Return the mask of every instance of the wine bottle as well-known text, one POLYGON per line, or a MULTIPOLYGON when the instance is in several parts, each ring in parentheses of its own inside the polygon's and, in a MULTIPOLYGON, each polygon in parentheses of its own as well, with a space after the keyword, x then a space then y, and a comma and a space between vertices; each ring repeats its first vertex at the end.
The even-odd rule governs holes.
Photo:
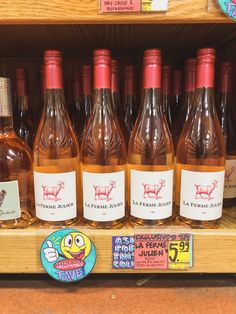
POLYGON ((236 124, 235 101, 234 96, 232 92, 232 71, 233 67, 231 62, 224 62, 220 64, 220 87, 218 99, 217 103, 218 115, 222 131, 224 136, 226 148, 226 156, 225 175, 224 198, 224 206, 227 207, 236 205, 236 124))
POLYGON ((36 216, 41 220, 43 225, 52 227, 57 226, 71 225, 76 219, 78 206, 77 201, 79 182, 79 163, 80 163, 78 143, 65 105, 63 86, 61 65, 62 61, 60 51, 46 50, 44 55, 45 73, 45 85, 44 106, 41 118, 35 139, 33 152, 34 158, 34 175, 35 189, 36 211, 36 216))
POLYGON ((188 59, 185 61, 184 70, 184 91, 182 104, 181 104, 179 113, 177 116, 172 132, 173 139, 175 150, 176 150, 181 131, 186 120, 188 119, 189 113, 191 109, 191 105, 193 104, 193 100, 195 88, 196 65, 196 60, 194 59, 188 59))
POLYGON ((72 81, 72 97, 71 112, 71 116, 72 124, 76 132, 79 144, 82 142, 82 137, 83 137, 86 120, 86 117, 85 108, 82 101, 81 94, 80 74, 78 70, 74 70, 73 72, 72 81))
POLYGON ((176 118, 177 117, 180 110, 182 99, 182 94, 183 86, 182 88, 183 80, 183 74, 181 70, 174 70, 173 73, 173 88, 172 92, 173 96, 171 109, 172 121, 172 125, 174 125, 176 118))
POLYGON ((34 196, 33 179, 33 170, 31 152, 29 148, 22 139, 18 137, 14 131, 13 124, 12 109, 11 94, 10 79, 2 77, 0 79, 0 170, 0 228, 24 228, 32 224, 35 220, 34 196))
POLYGON ((94 51, 94 82, 93 107, 91 115, 87 125, 82 143, 81 152, 82 182, 83 180, 83 214, 86 222, 94 227, 101 228, 107 228, 118 227, 123 223, 125 215, 125 181, 126 155, 125 144, 121 130, 117 123, 117 118, 113 109, 111 91, 111 64, 110 51, 106 49, 99 49, 94 51))
POLYGON ((126 145, 128 144, 129 135, 127 129, 127 127, 124 120, 124 116, 122 113, 122 111, 120 99, 120 92, 119 73, 119 65, 118 60, 112 58, 111 63, 111 83, 112 99, 113 109, 115 112, 118 119, 118 123, 121 129, 126 145))
POLYGON ((86 121, 87 122, 91 113, 92 107, 92 67, 89 65, 83 65, 82 68, 82 104, 85 111, 86 121))
POLYGON ((15 106, 16 110, 15 119, 15 130, 18 136, 32 149, 33 145, 34 137, 34 126, 32 118, 30 111, 29 102, 29 95, 27 83, 27 75, 26 70, 22 68, 18 68, 17 70, 16 68, 16 94, 15 101, 16 105, 15 106))
POLYGON ((179 212, 179 216, 180 220, 194 227, 207 228, 215 227, 218 223, 222 214, 225 159, 225 147, 224 140, 216 112, 214 101, 214 73, 215 49, 211 48, 198 49, 197 59, 196 76, 196 89, 193 104, 188 119, 185 123, 178 143, 176 156, 177 160, 176 162, 175 203, 179 212))
POLYGON ((166 117, 167 121, 170 131, 172 131, 172 113, 171 115, 172 109, 172 104, 171 85, 171 67, 168 65, 164 65, 166 66, 162 66, 162 76, 161 80, 162 92, 162 110, 166 117))
POLYGON ((124 86, 125 90, 124 91, 124 103, 123 107, 124 109, 124 119, 129 137, 134 126, 137 116, 137 102, 135 88, 135 70, 134 66, 130 65, 127 66, 125 66, 124 73, 125 77, 124 86))
POLYGON ((166 119, 161 109, 162 104, 161 91, 161 52, 157 49, 149 49, 144 52, 143 72, 144 76, 143 83, 143 101, 129 142, 128 161, 129 194, 130 198, 129 205, 131 209, 131 221, 137 224, 144 225, 160 225, 168 222, 172 215, 173 195, 173 145, 166 119))

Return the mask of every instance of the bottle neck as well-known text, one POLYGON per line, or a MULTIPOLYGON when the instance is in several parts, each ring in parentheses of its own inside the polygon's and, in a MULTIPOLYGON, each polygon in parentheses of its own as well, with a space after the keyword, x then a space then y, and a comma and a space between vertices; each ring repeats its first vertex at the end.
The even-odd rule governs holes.
POLYGON ((214 64, 212 63, 199 63, 198 65, 197 63, 196 78, 196 88, 199 89, 209 89, 214 88, 214 64))
POLYGON ((64 90, 62 89, 47 89, 45 90, 44 99, 44 110, 43 110, 46 116, 46 117, 51 118, 55 117, 57 118, 60 116, 64 116, 66 110, 64 94, 64 90))
POLYGON ((50 63, 45 65, 45 92, 48 90, 58 90, 63 89, 62 70, 61 66, 59 64, 55 63, 50 63))
POLYGON ((135 95, 135 87, 134 78, 132 77, 126 77, 125 80, 125 95, 127 96, 131 96, 135 95))
POLYGON ((214 88, 212 87, 204 87, 200 88, 196 88, 195 93, 194 105, 193 109, 195 112, 199 112, 207 118, 212 118, 215 114, 216 113, 214 95, 214 88))
POLYGON ((17 105, 17 109, 20 115, 24 114, 28 112, 29 112, 29 97, 27 96, 20 96, 18 95, 16 99, 17 105))
POLYGON ((83 92, 82 90, 83 95, 90 96, 91 96, 91 88, 92 90, 91 77, 89 76, 84 76, 83 79, 83 92))
POLYGON ((108 114, 112 120, 115 113, 113 109, 111 91, 111 89, 107 88, 96 88, 98 89, 94 89, 94 93, 93 100, 94 98, 93 114, 98 115, 99 115, 99 122, 103 121, 104 122, 108 114))
POLYGON ((225 94, 230 93, 232 90, 231 75, 228 73, 224 73, 221 75, 220 86, 220 93, 225 94))
POLYGON ((143 93, 143 104, 140 108, 140 112, 144 112, 149 115, 156 116, 161 116, 162 114, 162 109, 161 111, 162 104, 161 93, 161 89, 159 88, 144 88, 143 93))

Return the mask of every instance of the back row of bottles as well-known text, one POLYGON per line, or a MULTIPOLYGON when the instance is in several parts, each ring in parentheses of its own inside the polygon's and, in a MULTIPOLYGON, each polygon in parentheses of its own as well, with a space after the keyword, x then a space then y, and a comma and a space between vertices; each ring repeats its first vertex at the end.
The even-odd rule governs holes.
POLYGON ((161 225, 173 219, 178 219, 195 227, 213 227, 217 225, 222 214, 225 166, 226 159, 225 192, 225 204, 233 204, 236 197, 236 179, 235 173, 236 154, 235 127, 231 88, 232 65, 227 61, 220 65, 220 91, 217 105, 219 118, 217 116, 214 101, 214 84, 215 50, 211 48, 198 49, 197 59, 189 59, 185 61, 184 74, 179 70, 175 70, 172 76, 170 66, 161 66, 161 52, 157 48, 144 51, 142 77, 142 92, 137 96, 135 68, 131 65, 124 67, 124 97, 120 97, 119 65, 117 60, 111 60, 110 51, 105 49, 95 50, 93 61, 93 96, 91 92, 92 70, 88 65, 82 67, 82 80, 79 72, 75 71, 68 89, 66 106, 64 98, 61 59, 60 51, 46 51, 44 59, 42 93, 43 97, 43 109, 39 121, 31 122, 25 70, 16 69, 16 100, 15 129, 17 133, 33 150, 33 155, 28 146, 15 136, 12 121, 9 80, 1 77, 1 118, 0 159, 4 170, 0 179, 0 206, 1 210, 0 225, 4 227, 25 227, 34 221, 34 206, 36 210, 36 217, 47 226, 71 225, 79 217, 94 227, 112 228, 120 226, 129 215, 133 224, 148 225, 161 225), (173 190, 175 207, 173 212, 173 190), (184 76, 184 89, 181 87, 184 76))

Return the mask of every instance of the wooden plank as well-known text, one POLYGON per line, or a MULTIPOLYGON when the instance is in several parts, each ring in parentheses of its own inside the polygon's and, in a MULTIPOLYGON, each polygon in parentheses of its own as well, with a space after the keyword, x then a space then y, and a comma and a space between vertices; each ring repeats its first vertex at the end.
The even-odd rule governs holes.
POLYGON ((15 1, 9 0, 4 0, 0 2, 0 13, 1 11, 0 23, 3 24, 9 23, 14 24, 30 24, 45 23, 50 24, 57 23, 59 24, 78 23, 144 23, 148 24, 155 23, 211 23, 215 22, 222 23, 232 23, 232 21, 224 16, 219 10, 208 10, 208 4, 207 0, 195 0, 197 1, 187 0, 183 1, 179 0, 169 0, 169 9, 167 13, 123 14, 99 14, 99 0, 93 0, 84 1, 72 0, 68 1, 60 0, 42 0, 38 1, 28 0, 19 0, 15 1))
MULTIPOLYGON (((230 209, 224 213, 224 218, 219 228, 210 230, 205 229, 201 230, 187 228, 183 226, 172 226, 153 229, 144 229, 137 227, 126 226, 122 229, 104 230, 99 230, 93 229, 83 226, 74 227, 85 233, 91 238, 95 245, 97 250, 97 261, 93 273, 148 273, 151 271, 141 270, 120 270, 112 269, 112 250, 111 246, 112 236, 117 235, 133 235, 138 233, 167 231, 184 232, 191 232, 194 236, 194 251, 193 268, 187 271, 193 273, 201 272, 202 273, 223 273, 236 272, 236 209, 230 209)), ((39 253, 41 245, 46 236, 53 232, 53 229, 40 229, 34 227, 24 230, 0 230, 0 273, 42 273, 43 271, 39 257, 39 253)), ((163 271, 154 270, 155 274, 163 271)))

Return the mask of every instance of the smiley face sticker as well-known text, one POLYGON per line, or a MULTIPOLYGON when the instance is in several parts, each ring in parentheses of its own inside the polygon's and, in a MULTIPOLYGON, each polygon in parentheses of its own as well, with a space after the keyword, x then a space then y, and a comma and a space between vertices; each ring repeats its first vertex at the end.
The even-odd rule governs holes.
POLYGON ((86 277, 92 270, 95 264, 96 260, 96 250, 94 245, 88 236, 77 230, 73 229, 61 229, 50 234, 44 241, 41 247, 40 255, 42 264, 47 273, 55 279, 59 281, 66 282, 75 282, 80 280, 86 277))

